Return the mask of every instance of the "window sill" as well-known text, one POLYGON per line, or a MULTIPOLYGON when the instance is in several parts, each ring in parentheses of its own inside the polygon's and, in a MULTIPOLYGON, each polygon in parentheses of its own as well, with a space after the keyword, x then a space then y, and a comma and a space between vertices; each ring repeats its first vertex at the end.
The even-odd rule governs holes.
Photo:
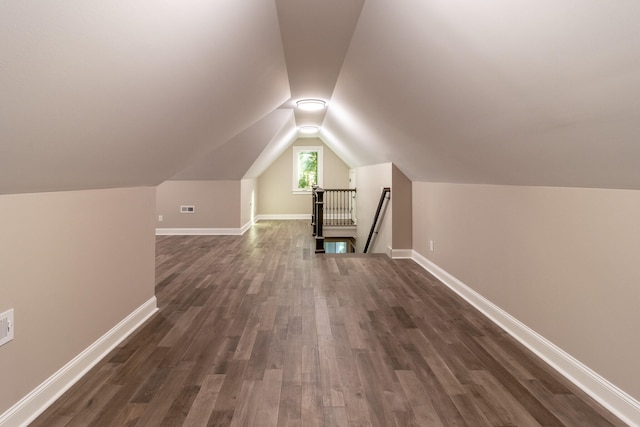
POLYGON ((292 194, 297 195, 311 195, 312 193, 312 191, 310 190, 292 190, 292 194))

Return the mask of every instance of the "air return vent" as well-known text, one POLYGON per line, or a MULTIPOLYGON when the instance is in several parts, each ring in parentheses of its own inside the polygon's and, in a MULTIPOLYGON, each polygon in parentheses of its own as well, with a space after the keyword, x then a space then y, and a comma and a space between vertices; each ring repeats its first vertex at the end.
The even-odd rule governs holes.
POLYGON ((13 309, 12 309, 0 314, 0 346, 5 344, 13 339, 14 333, 13 309))

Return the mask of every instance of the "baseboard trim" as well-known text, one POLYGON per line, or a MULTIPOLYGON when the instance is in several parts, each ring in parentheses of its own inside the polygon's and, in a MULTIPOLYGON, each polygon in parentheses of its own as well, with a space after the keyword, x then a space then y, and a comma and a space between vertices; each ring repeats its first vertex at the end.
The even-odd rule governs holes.
POLYGON ((156 296, 148 300, 96 341, 0 416, 0 427, 26 426, 36 418, 112 350, 140 326, 158 310, 156 296))
POLYGON ((632 426, 640 426, 640 402, 635 399, 551 342, 494 304, 446 271, 414 250, 412 256, 414 261, 437 278, 534 353, 622 420, 632 426))
POLYGON ((156 228, 156 235, 165 235, 202 236, 206 235, 209 236, 232 235, 242 235, 244 232, 242 228, 156 228))
POLYGON ((241 227, 240 232, 241 236, 242 235, 248 231, 254 224, 254 222, 252 221, 250 221, 245 224, 245 225, 241 227))
POLYGON ((311 214, 262 214, 256 216, 256 221, 267 220, 311 220, 311 214))
POLYGON ((397 249, 389 248, 390 252, 390 258, 395 259, 412 259, 413 257, 413 250, 411 249, 397 249))

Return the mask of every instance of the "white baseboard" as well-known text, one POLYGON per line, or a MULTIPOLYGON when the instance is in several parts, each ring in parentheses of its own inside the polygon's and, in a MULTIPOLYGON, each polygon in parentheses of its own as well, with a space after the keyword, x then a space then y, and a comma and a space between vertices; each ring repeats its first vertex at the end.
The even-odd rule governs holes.
POLYGON ((254 222, 252 221, 250 221, 245 224, 245 225, 241 227, 240 232, 241 236, 242 235, 251 228, 254 224, 254 222))
POLYGON ((242 235, 253 226, 254 223, 259 221, 274 220, 306 220, 311 221, 311 214, 264 214, 256 216, 253 223, 249 222, 240 228, 156 228, 156 235, 197 235, 195 236, 204 235, 242 235))
POLYGON ((389 250, 388 255, 393 259, 412 259, 413 257, 413 250, 411 249, 395 249, 389 248, 389 250))
POLYGON ((138 308, 54 374, 0 416, 0 427, 26 426, 38 416, 112 350, 140 326, 158 310, 156 297, 154 296, 138 308))
POLYGON ((250 220, 240 228, 156 228, 156 235, 210 235, 214 236, 225 235, 242 235, 252 227, 254 223, 250 220))
POLYGON ((175 235, 194 236, 207 235, 211 236, 226 235, 242 235, 243 233, 242 228, 156 228, 156 235, 175 235))
POLYGON ((632 426, 640 426, 640 402, 632 397, 551 342, 494 304, 434 263, 417 252, 413 251, 412 259, 421 266, 428 271, 521 343, 541 358, 547 363, 622 420, 632 426))
POLYGON ((267 220, 311 220, 311 214, 262 214, 256 216, 256 221, 267 220))

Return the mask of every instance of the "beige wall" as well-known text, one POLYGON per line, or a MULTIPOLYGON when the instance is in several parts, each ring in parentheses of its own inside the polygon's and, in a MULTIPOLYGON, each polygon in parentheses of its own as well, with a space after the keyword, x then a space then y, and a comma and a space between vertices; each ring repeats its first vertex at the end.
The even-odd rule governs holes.
POLYGON ((318 138, 299 138, 277 159, 271 165, 258 179, 258 205, 257 212, 262 215, 293 214, 306 214, 311 215, 311 194, 292 194, 293 158, 293 146, 323 146, 324 179, 323 186, 327 188, 348 188, 349 168, 341 159, 318 138))
POLYGON ((155 249, 154 224, 155 188, 130 188, 0 196, 0 287, 0 312, 11 308, 15 309, 15 339, 0 348, 0 364, 3 368, 0 392, 0 414, 4 412, 154 295, 154 267, 155 249))
MULTIPOLYGON (((392 187, 392 163, 381 164, 356 168, 357 196, 356 195, 357 229, 357 252, 362 253, 366 243, 380 198, 383 187, 392 187)), ((392 210, 392 206, 390 203, 382 213, 379 229, 379 234, 375 235, 369 248, 369 253, 387 253, 388 247, 391 247, 392 237, 392 223, 393 219, 392 210)))
POLYGON ((392 195, 391 199, 393 215, 392 230, 392 249, 412 249, 412 182, 394 165, 392 165, 392 195))
POLYGON ((257 201, 257 179, 243 179, 241 182, 241 221, 242 227, 250 223, 255 220, 257 201))
POLYGON ((638 263, 640 252, 640 191, 590 189, 413 183, 413 242, 415 250, 447 271, 522 322, 634 397, 640 400, 640 341, 638 337, 640 289, 640 269, 638 263), (429 239, 435 242, 434 252, 429 251, 429 239))
POLYGON ((166 181, 157 187, 156 227, 161 228, 241 228, 241 213, 240 199, 241 195, 241 181, 166 181), (191 214, 180 213, 180 205, 195 205, 195 213, 191 214), (157 219, 160 215, 164 216, 162 223, 157 219))

